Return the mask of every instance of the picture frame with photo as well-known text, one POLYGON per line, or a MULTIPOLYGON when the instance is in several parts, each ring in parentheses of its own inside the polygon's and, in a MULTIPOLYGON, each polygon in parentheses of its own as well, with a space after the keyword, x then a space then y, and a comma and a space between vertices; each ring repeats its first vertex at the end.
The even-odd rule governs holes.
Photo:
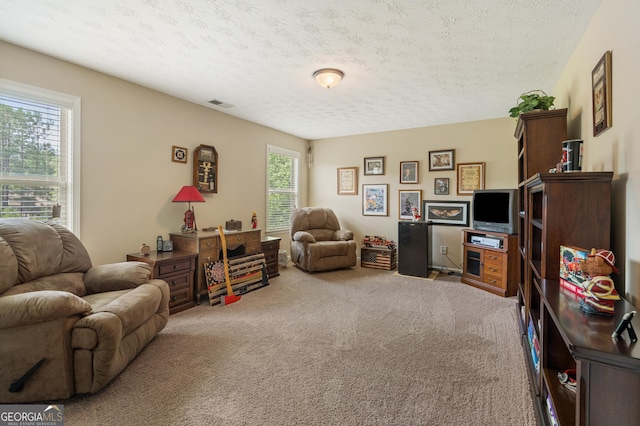
POLYGON ((362 184, 362 214, 366 216, 388 216, 388 184, 362 184))
POLYGON ((449 183, 450 179, 448 178, 434 178, 434 195, 449 195, 449 183))
POLYGON ((451 170, 455 169, 455 149, 449 149, 447 150, 429 151, 429 171, 451 170))
POLYGON ((422 204, 422 190, 399 190, 399 220, 413 220, 413 214, 412 210, 414 207, 417 209, 417 213, 421 216, 422 204))
POLYGON ((425 200, 423 203, 423 220, 430 221, 435 225, 460 226, 465 227, 469 227, 470 205, 470 201, 447 201, 425 200))
POLYGON ((606 51, 595 67, 592 71, 592 101, 593 123, 593 137, 597 136, 605 130, 612 126, 612 92, 611 88, 612 64, 612 58, 611 51, 606 51))
POLYGON ((384 155, 379 157, 372 157, 364 158, 364 175, 385 175, 385 159, 384 155))
POLYGON ((417 184, 419 179, 419 161, 401 161, 400 164, 400 184, 417 184))
POLYGON ((337 169, 337 195, 358 195, 358 167, 344 167, 337 169))

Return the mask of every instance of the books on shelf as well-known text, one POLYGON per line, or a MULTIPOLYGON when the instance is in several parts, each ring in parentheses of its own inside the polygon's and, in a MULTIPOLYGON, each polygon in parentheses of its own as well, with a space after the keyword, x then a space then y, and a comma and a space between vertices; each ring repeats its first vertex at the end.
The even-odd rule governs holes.
POLYGON ((528 338, 532 359, 536 373, 539 374, 540 372, 540 350, 539 343, 536 331, 535 332, 534 323, 530 319, 528 327, 528 338))
POLYGON ((562 278, 561 277, 559 281, 561 287, 564 288, 568 290, 573 294, 579 297, 579 298, 583 298, 585 297, 584 293, 584 289, 581 285, 575 284, 562 278))
POLYGON ((554 426, 558 426, 559 425, 555 412, 551 399, 549 394, 547 394, 546 399, 546 405, 548 417, 550 421, 550 424, 554 426))
POLYGON ((582 283, 590 279, 588 275, 581 270, 581 263, 585 261, 590 252, 591 251, 578 247, 566 246, 560 245, 560 261, 559 278, 577 286, 582 287, 582 283))

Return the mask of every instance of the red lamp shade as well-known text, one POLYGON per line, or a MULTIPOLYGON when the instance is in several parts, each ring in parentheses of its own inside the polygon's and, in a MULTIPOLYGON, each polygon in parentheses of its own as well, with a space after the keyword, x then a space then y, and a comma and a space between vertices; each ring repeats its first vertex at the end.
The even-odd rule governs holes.
POLYGON ((184 220, 184 224, 182 228, 183 232, 191 232, 197 230, 194 209, 190 205, 191 202, 205 202, 204 198, 195 186, 183 186, 176 196, 174 197, 173 202, 188 202, 188 209, 185 213, 184 220))
POLYGON ((205 202, 204 198, 195 186, 183 186, 176 196, 174 197, 173 202, 205 202))

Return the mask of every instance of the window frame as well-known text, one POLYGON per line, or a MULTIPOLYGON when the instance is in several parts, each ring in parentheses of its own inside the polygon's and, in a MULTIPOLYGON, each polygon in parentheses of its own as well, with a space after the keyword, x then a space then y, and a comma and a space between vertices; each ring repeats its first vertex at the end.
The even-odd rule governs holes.
POLYGON ((80 237, 80 225, 81 167, 80 163, 81 153, 81 98, 59 92, 9 80, 0 78, 0 93, 9 97, 53 105, 70 110, 68 139, 64 144, 68 152, 67 157, 67 193, 66 197, 68 222, 67 226, 76 236, 80 237))
POLYGON ((287 231, 290 227, 290 222, 284 227, 273 227, 273 225, 269 223, 269 198, 271 193, 273 192, 269 185, 269 176, 270 172, 269 165, 269 158, 271 154, 286 156, 296 160, 296 169, 294 172, 294 187, 293 191, 294 197, 294 207, 299 206, 300 200, 300 153, 296 151, 273 145, 267 144, 266 157, 266 203, 265 207, 266 215, 265 226, 266 228, 265 233, 273 233, 287 231))

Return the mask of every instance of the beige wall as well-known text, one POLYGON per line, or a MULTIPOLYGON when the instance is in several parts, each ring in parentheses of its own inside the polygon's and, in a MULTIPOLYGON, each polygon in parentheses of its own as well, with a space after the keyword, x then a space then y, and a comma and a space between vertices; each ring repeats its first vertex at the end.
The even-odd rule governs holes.
POLYGON ((637 103, 640 98, 640 82, 638 78, 640 70, 640 34, 637 29, 640 12, 640 3, 636 0, 604 0, 566 66, 553 92, 557 98, 556 106, 569 108, 569 137, 584 139, 584 171, 614 171, 612 225, 612 248, 617 258, 617 265, 622 274, 614 278, 619 291, 623 291, 631 302, 638 306, 640 291, 640 218, 638 212, 640 208, 640 157, 640 126, 637 103), (606 50, 612 50, 612 98, 613 126, 596 137, 593 136, 592 126, 591 85, 591 72, 606 50))
MULTIPOLYGON (((219 156, 219 190, 217 194, 205 194, 206 203, 194 203, 198 228, 216 226, 230 219, 242 220, 248 226, 253 211, 257 211, 260 229, 265 221, 265 205, 266 145, 271 144, 298 151, 303 159, 308 145, 305 140, 166 95, 28 50, 0 42, 0 78, 11 80, 81 97, 82 101, 81 196, 81 224, 80 235, 95 264, 124 260, 127 253, 136 252, 143 241, 155 248, 156 236, 179 231, 187 204, 170 202, 182 186, 192 184, 192 152, 200 143, 215 146, 219 156), (172 144, 189 148, 189 164, 171 162, 172 144)), ((306 202, 307 168, 301 168, 302 199, 306 202)))
MULTIPOLYGON (((511 118, 498 119, 354 136, 312 141, 314 164, 310 172, 309 183, 309 205, 330 207, 334 209, 344 227, 355 231, 358 242, 366 234, 382 235, 397 242, 399 213, 399 190, 421 190, 423 199, 444 201, 449 200, 471 201, 471 196, 456 196, 456 171, 429 171, 428 152, 435 150, 455 149, 455 163, 485 162, 486 177, 486 188, 517 188, 517 145, 514 136, 516 121, 511 118), (388 217, 362 215, 362 184, 389 184, 388 217), (359 195, 337 195, 337 167, 358 166, 359 195), (400 161, 419 161, 419 184, 399 184, 400 161), (364 157, 385 156, 385 176, 363 176, 364 157), (434 181, 435 177, 448 177, 450 181, 450 194, 446 196, 434 196, 434 181)), ((433 225, 432 242, 433 252, 431 262, 435 267, 446 266, 453 270, 460 270, 462 262, 462 227, 433 225), (441 245, 448 245, 448 258, 438 252, 441 245)), ((505 116, 508 109, 505 105, 505 116)))
MULTIPOLYGON (((264 224, 265 144, 272 144, 299 151, 304 159, 306 141, 98 73, 0 42, 0 77, 82 97, 82 238, 96 263, 121 260, 125 253, 135 251, 142 242, 153 243, 156 235, 175 231, 179 228, 185 206, 171 203, 172 198, 181 186, 191 182, 191 166, 170 162, 171 145, 193 148, 200 144, 211 144, 219 151, 221 165, 219 194, 206 195, 207 203, 195 205, 199 227, 216 225, 232 218, 248 222, 252 211, 257 211, 259 219, 264 224)), ((334 207, 344 226, 355 230, 357 239, 374 232, 397 240, 398 189, 422 189, 424 199, 469 200, 455 195, 455 172, 428 172, 428 150, 456 149, 456 162, 486 161, 487 188, 516 187, 516 146, 513 134, 515 123, 511 118, 484 121, 313 141, 314 165, 310 170, 302 166, 302 205, 320 205, 334 207), (362 183, 388 183, 390 187, 389 217, 362 216, 361 187, 362 183), (336 168, 348 166, 359 167, 359 194, 355 196, 336 195, 336 168), (420 161, 419 185, 399 185, 399 161, 420 161), (363 157, 386 156, 386 175, 363 177, 363 157), (451 196, 433 196, 433 177, 450 177, 451 196)), ((640 134, 635 100, 640 98, 639 69, 640 35, 636 29, 640 6, 636 0, 604 0, 559 79, 553 93, 557 97, 556 106, 569 108, 569 137, 585 139, 584 170, 614 170, 613 247, 622 274, 616 278, 618 286, 636 306, 640 295, 640 201, 640 151, 637 147, 640 134), (613 127, 594 139, 591 129, 591 71, 606 49, 613 52, 613 127)), ((436 226, 432 246, 448 245, 450 251, 449 260, 435 252, 431 262, 454 269, 462 264, 460 227, 436 226)), ((286 237, 281 246, 289 248, 286 237)))

